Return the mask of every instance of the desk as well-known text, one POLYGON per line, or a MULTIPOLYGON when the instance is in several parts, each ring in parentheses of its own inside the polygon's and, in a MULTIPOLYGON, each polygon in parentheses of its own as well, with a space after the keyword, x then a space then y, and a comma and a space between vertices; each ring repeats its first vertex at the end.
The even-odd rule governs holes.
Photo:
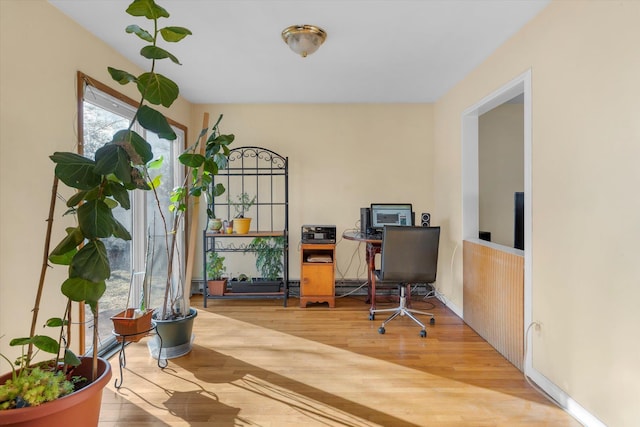
POLYGON ((375 286, 373 285, 375 266, 375 255, 381 251, 382 241, 379 237, 373 238, 366 234, 359 231, 346 231, 342 234, 344 239, 366 243, 366 252, 367 274, 367 278, 368 294, 366 302, 371 304, 371 309, 375 309, 376 296, 375 293, 375 286))

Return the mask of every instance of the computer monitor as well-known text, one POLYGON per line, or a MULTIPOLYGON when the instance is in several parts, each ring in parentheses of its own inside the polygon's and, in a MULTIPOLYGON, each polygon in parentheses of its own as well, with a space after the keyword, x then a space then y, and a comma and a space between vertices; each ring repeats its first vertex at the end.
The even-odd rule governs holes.
POLYGON ((371 223, 371 228, 377 230, 382 230, 385 225, 413 226, 412 213, 412 204, 408 203, 373 203, 370 205, 371 223))

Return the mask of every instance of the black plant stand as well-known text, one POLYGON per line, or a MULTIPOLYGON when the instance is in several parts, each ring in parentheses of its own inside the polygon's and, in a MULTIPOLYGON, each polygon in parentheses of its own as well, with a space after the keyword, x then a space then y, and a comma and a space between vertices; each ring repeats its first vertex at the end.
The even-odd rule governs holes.
POLYGON ((247 216, 251 217, 251 230, 246 234, 228 234, 210 231, 205 227, 203 234, 203 304, 206 309, 208 299, 282 299, 285 308, 288 300, 289 247, 288 218, 289 207, 288 190, 288 158, 263 147, 245 146, 230 150, 227 166, 212 177, 211 188, 221 183, 226 190, 223 197, 211 200, 208 209, 223 218, 233 219, 233 200, 245 193, 255 197, 255 201, 247 216), (257 285, 254 290, 237 292, 231 284, 231 291, 225 291, 220 295, 210 295, 207 286, 208 277, 207 272, 208 252, 232 253, 258 252, 251 248, 249 239, 256 238, 283 238, 282 259, 283 263, 282 288, 273 292, 263 290, 257 285))
POLYGON ((119 363, 120 379, 115 379, 114 386, 118 389, 123 385, 123 370, 126 366, 126 359, 125 350, 128 337, 138 336, 142 334, 148 335, 153 330, 158 337, 160 342, 157 364, 160 369, 163 369, 167 367, 168 363, 167 359, 162 360, 160 356, 163 344, 161 335, 158 332, 156 322, 152 321, 152 325, 149 329, 132 334, 120 334, 112 331, 113 335, 121 339, 121 345, 119 353, 119 363))

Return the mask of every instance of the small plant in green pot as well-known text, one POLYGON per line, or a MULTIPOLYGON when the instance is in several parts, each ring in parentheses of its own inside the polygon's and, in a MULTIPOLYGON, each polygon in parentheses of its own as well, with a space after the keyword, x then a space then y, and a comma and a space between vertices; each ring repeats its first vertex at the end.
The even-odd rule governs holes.
POLYGON ((226 271, 226 267, 224 263, 225 258, 217 252, 208 252, 207 261, 207 283, 209 295, 222 295, 226 292, 227 278, 222 276, 226 271))
POLYGON ((219 233, 223 226, 223 221, 220 219, 215 217, 215 214, 213 217, 209 217, 207 227, 208 231, 214 232, 215 233, 219 233))
POLYGON ((229 204, 233 206, 236 212, 236 215, 233 221, 235 231, 239 234, 247 234, 250 228, 251 218, 245 217, 246 212, 255 204, 257 196, 251 198, 248 193, 244 192, 237 196, 236 201, 229 200, 229 204))

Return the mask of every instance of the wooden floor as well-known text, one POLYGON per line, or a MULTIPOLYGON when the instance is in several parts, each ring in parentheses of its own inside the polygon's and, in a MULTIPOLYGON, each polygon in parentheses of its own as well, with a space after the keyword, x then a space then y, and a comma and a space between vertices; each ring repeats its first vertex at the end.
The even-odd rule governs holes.
POLYGON ((104 390, 100 426, 391 426, 395 427, 438 426, 580 426, 572 417, 546 400, 527 383, 520 372, 437 300, 415 302, 413 307, 434 312, 437 318, 434 326, 427 325, 428 338, 419 337, 419 327, 404 316, 388 324, 385 336, 377 333, 382 314, 374 321, 368 320, 368 307, 361 297, 338 298, 335 309, 329 309, 326 304, 311 304, 302 310, 294 297, 284 309, 281 300, 209 300, 207 309, 202 308, 202 298, 196 295, 191 304, 200 310, 194 326, 195 341, 192 353, 169 361, 168 368, 161 370, 149 355, 145 339, 128 347, 123 387, 116 391, 112 381, 119 377, 117 357, 112 358, 113 378, 110 385, 104 390))

